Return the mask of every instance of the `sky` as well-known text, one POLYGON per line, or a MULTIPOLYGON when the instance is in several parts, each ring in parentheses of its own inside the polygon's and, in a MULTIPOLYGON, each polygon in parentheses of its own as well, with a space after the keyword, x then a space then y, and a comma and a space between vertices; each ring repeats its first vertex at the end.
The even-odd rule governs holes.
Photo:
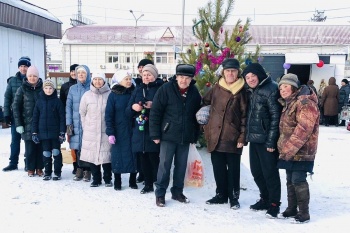
MULTIPOLYGON (((241 187, 247 190, 241 190, 239 201, 241 205, 240 210, 233 210, 229 208, 229 204, 219 205, 208 205, 204 202, 215 195, 215 184, 210 157, 205 148, 199 149, 203 162, 205 179, 203 187, 184 187, 184 194, 190 199, 190 203, 184 204, 172 200, 168 189, 166 196, 166 207, 162 208, 156 206, 154 193, 140 194, 143 185, 139 184, 139 189, 135 190, 128 187, 128 174, 122 174, 122 190, 118 192, 110 187, 101 186, 96 188, 89 187, 90 183, 82 181, 73 181, 72 164, 68 164, 66 159, 63 166, 62 181, 44 181, 39 177, 27 177, 23 163, 24 143, 22 143, 19 166, 19 170, 10 172, 0 172, 0 207, 0 232, 52 233, 97 232, 168 233, 211 233, 215 232, 226 233, 238 232, 243 233, 261 232, 278 233, 291 233, 330 232, 344 233, 350 230, 350 187, 349 150, 350 132, 344 127, 330 127, 320 126, 319 140, 313 176, 307 178, 310 188, 310 211, 311 221, 306 224, 291 224, 289 219, 267 219, 264 211, 255 212, 249 209, 249 205, 254 204, 259 197, 259 192, 250 172, 249 165, 249 150, 247 146, 243 148, 241 171, 241 187)), ((4 129, 0 128, 0 165, 1 169, 8 164, 8 158, 10 150, 10 129, 4 129)), ((284 170, 280 170, 282 194, 281 199, 281 212, 287 207, 287 199, 284 170)))
MULTIPOLYGON (((81 0, 82 4, 82 12, 83 16, 99 24, 108 24, 132 26, 136 23, 135 19, 129 10, 133 10, 136 19, 143 14, 145 15, 138 20, 138 25, 145 26, 169 26, 182 25, 182 20, 183 2, 185 2, 185 7, 184 25, 189 26, 193 25, 192 20, 197 17, 198 8, 203 7, 209 2, 206 0, 150 0, 146 1, 136 0, 119 1, 101 0, 97 1, 93 0, 81 0)), ((248 18, 252 19, 252 24, 303 24, 309 22, 316 10, 321 11, 327 16, 326 23, 331 24, 346 24, 350 23, 350 16, 348 13, 350 10, 350 2, 339 0, 330 1, 310 0, 268 0, 264 1, 248 0, 235 0, 234 7, 231 15, 226 24, 235 24, 239 18, 244 21, 248 18)), ((63 22, 63 29, 70 27, 70 18, 78 12, 78 0, 61 0, 57 1, 39 0, 26 0, 26 1, 46 9, 63 22)), ((228 2, 224 0, 224 3, 228 2)))

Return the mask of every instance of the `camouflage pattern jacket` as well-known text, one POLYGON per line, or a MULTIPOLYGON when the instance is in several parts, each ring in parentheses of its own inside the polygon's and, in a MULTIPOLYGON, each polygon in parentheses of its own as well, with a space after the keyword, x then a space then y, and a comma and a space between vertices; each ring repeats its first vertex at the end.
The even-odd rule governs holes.
POLYGON ((279 102, 282 104, 283 108, 279 126, 280 132, 280 136, 278 142, 279 158, 288 161, 314 161, 317 150, 319 129, 319 119, 320 115, 318 107, 318 100, 316 94, 311 91, 309 87, 303 85, 294 93, 286 99, 279 99, 279 102))

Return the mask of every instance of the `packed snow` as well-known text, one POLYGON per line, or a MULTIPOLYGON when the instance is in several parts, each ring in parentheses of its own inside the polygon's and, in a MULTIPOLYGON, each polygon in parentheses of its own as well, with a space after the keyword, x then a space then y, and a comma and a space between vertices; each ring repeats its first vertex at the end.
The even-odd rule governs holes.
MULTIPOLYGON (((249 166, 248 147, 243 150, 241 170, 241 193, 239 201, 242 207, 238 210, 229 209, 229 204, 219 205, 208 205, 204 202, 215 195, 215 185, 210 157, 205 148, 198 149, 204 162, 205 181, 203 187, 186 187, 184 193, 190 200, 190 204, 183 204, 171 199, 169 189, 166 196, 166 207, 162 208, 156 206, 154 193, 139 194, 143 185, 139 184, 139 190, 133 190, 128 187, 128 174, 122 175, 122 191, 116 191, 111 187, 102 186, 95 188, 91 188, 89 183, 82 181, 73 181, 72 164, 64 164, 61 181, 43 181, 42 177, 28 177, 23 164, 24 143, 22 141, 19 166, 19 170, 8 172, 0 172, 0 232, 146 232, 194 232, 198 233, 211 232, 299 232, 349 232, 350 226, 350 156, 349 152, 350 138, 350 132, 343 127, 328 127, 320 126, 319 142, 314 171, 314 175, 308 178, 311 193, 310 208, 311 221, 306 224, 292 224, 286 219, 267 219, 264 212, 255 212, 249 209, 250 205, 255 203, 259 196, 259 192, 250 172, 249 166)), ((1 168, 7 166, 10 148, 10 129, 0 129, 0 162, 1 168)), ((287 207, 285 171, 280 169, 282 188, 281 212, 287 207)))

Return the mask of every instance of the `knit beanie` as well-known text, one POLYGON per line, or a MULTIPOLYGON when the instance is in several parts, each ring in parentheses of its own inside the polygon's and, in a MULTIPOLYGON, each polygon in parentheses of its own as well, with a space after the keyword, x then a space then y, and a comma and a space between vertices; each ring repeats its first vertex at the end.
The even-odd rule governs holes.
POLYGON ((110 86, 113 87, 115 85, 120 83, 124 78, 130 76, 131 78, 131 72, 130 72, 126 70, 118 70, 113 76, 111 82, 112 85, 110 86))
POLYGON ((346 79, 342 79, 341 83, 342 82, 344 82, 347 86, 349 83, 350 82, 346 79))
POLYGON ((142 70, 142 72, 147 71, 148 71, 153 75, 155 79, 158 77, 158 70, 155 66, 151 64, 148 64, 144 66, 142 70))
POLYGON ((145 65, 150 64, 154 65, 153 61, 149 59, 144 59, 140 60, 140 61, 138 65, 138 69, 140 66, 147 66, 145 65))
POLYGON ((91 82, 96 78, 102 78, 105 83, 106 79, 105 73, 102 73, 96 72, 92 74, 91 78, 91 82))
POLYGON ((70 66, 70 72, 73 71, 75 71, 76 67, 80 66, 78 64, 74 64, 70 66))
POLYGON ((81 70, 85 71, 86 74, 87 72, 86 68, 82 65, 80 65, 75 68, 75 72, 78 73, 79 70, 81 70))
POLYGON ((261 65, 262 64, 256 63, 250 63, 243 71, 242 75, 245 79, 245 77, 248 73, 252 73, 256 75, 258 78, 260 82, 267 78, 267 75, 264 69, 261 65))
POLYGON ((39 73, 37 68, 33 65, 34 66, 30 66, 27 71, 26 75, 27 77, 31 75, 33 75, 39 78, 39 73))
POLYGON ((54 90, 55 88, 53 81, 52 82, 51 78, 46 78, 48 79, 44 80, 43 84, 43 88, 47 86, 51 86, 54 90))
POLYGON ((31 65, 31 60, 28 56, 24 56, 20 58, 18 62, 18 67, 22 66, 20 65, 26 65, 24 66, 30 67, 31 65))
POLYGON ((299 88, 299 85, 300 83, 298 79, 297 75, 296 75, 292 73, 290 73, 283 75, 283 76, 278 84, 279 86, 283 84, 287 84, 293 86, 297 88, 299 88))

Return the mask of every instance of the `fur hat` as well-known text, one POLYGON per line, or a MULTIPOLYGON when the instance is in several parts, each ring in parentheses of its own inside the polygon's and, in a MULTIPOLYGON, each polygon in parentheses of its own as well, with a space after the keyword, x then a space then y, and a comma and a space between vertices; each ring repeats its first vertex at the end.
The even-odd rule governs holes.
POLYGON ((76 67, 80 66, 78 64, 74 64, 70 66, 70 72, 73 71, 75 71, 76 67))
POLYGON ((28 56, 24 56, 20 58, 18 62, 18 67, 22 66, 20 65, 26 65, 24 66, 30 67, 31 65, 31 60, 28 56))
POLYGON ((124 78, 130 76, 131 78, 132 74, 132 73, 126 70, 118 70, 113 76, 111 82, 112 85, 110 86, 113 87, 115 85, 120 83, 124 78))
POLYGON ((155 79, 158 77, 158 70, 155 66, 151 64, 148 64, 144 66, 142 70, 142 72, 147 71, 148 71, 153 75, 155 79))
POLYGON ((235 69, 240 70, 240 64, 238 60, 234 58, 226 58, 222 63, 223 70, 228 69, 235 69))
POLYGON ((94 78, 102 78, 105 83, 106 79, 105 73, 95 72, 94 72, 91 77, 91 82, 92 82, 94 78))
POLYGON ((39 73, 37 68, 33 65, 34 66, 30 66, 27 71, 26 75, 27 77, 31 75, 33 75, 39 78, 39 73))
POLYGON ((138 69, 140 66, 147 66, 145 65, 150 64, 154 65, 153 61, 149 59, 144 59, 140 60, 140 61, 138 65, 138 69))
POLYGON ((188 64, 178 64, 176 67, 176 75, 181 75, 188 76, 193 78, 195 75, 196 68, 192 65, 188 64))
POLYGON ((297 75, 296 75, 292 73, 290 73, 283 75, 283 76, 278 84, 279 86, 283 84, 287 84, 293 86, 297 88, 299 88, 300 83, 298 79, 297 75))
POLYGON ((260 82, 268 77, 264 69, 261 65, 262 64, 256 63, 250 63, 243 71, 242 75, 245 79, 245 77, 248 73, 252 73, 256 75, 258 78, 260 82))
POLYGON ((54 90, 55 88, 53 81, 52 82, 51 78, 46 78, 48 79, 44 80, 43 84, 43 88, 46 86, 51 86, 54 90))

